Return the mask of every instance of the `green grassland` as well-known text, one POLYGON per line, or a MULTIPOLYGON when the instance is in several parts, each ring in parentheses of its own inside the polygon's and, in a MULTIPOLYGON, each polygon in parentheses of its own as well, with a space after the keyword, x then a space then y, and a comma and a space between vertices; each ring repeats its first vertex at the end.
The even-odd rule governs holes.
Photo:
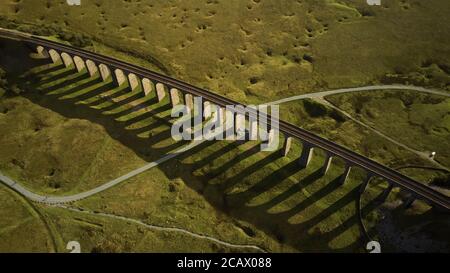
MULTIPOLYGON (((204 239, 195 238, 193 236, 170 230, 160 230, 149 228, 131 221, 99 215, 95 212, 87 213, 84 211, 79 212, 69 210, 62 208, 48 207, 44 209, 55 228, 60 234, 62 242, 66 243, 74 240, 80 243, 82 252, 109 252, 113 253, 122 252, 165 252, 169 253, 176 252, 247 252, 246 248, 236 248, 225 246, 221 244, 204 239)), ((60 251, 67 252, 63 243, 60 251)))
POLYGON ((431 0, 424 3, 418 0, 404 1, 397 0, 383 2, 381 7, 369 6, 362 0, 341 1, 325 0, 295 1, 276 1, 242 0, 222 1, 215 0, 201 1, 192 0, 182 1, 87 1, 78 7, 70 7, 63 1, 19 1, 12 0, 0 2, 0 15, 38 25, 49 24, 85 34, 111 47, 137 55, 164 65, 167 73, 175 77, 243 102, 259 102, 327 88, 358 86, 376 82, 406 82, 447 88, 449 80, 449 55, 450 20, 447 15, 450 11, 450 6, 447 1, 431 0))
MULTIPOLYGON (((83 2, 81 7, 68 7, 65 2, 35 1, 7 1, 0 3, 0 15, 17 20, 19 27, 33 31, 40 25, 59 25, 45 35, 58 40, 68 40, 94 51, 114 56, 187 81, 244 102, 260 102, 316 90, 381 82, 406 82, 448 89, 448 17, 449 5, 441 1, 429 1, 426 6, 419 1, 390 1, 381 8, 369 7, 362 1, 283 1, 248 1, 101 1, 83 2), (84 33, 81 38, 72 33, 84 33)), ((365 175, 357 168, 344 186, 339 185, 339 177, 343 170, 343 162, 337 160, 326 176, 321 176, 319 170, 323 163, 323 152, 317 151, 308 169, 299 169, 296 161, 300 152, 300 144, 295 142, 288 158, 282 158, 279 152, 262 153, 255 142, 238 143, 219 142, 203 144, 180 157, 139 175, 114 188, 71 205, 94 213, 90 214, 40 206, 56 239, 57 251, 65 251, 66 241, 79 240, 86 251, 126 252, 131 251, 234 251, 224 246, 178 234, 148 230, 137 224, 95 214, 100 212, 132 218, 147 224, 181 228, 237 244, 253 244, 269 251, 363 251, 357 212, 359 184, 365 175)), ((37 192, 64 195, 90 189, 158 158, 181 145, 170 138, 170 113, 167 100, 157 104, 154 94, 143 98, 140 91, 130 92, 123 86, 117 87, 57 65, 33 64, 13 58, 22 56, 20 46, 12 46, 17 54, 5 54, 1 61, 7 72, 10 90, 0 98, 0 170, 37 192), (25 79, 19 77, 19 70, 26 71, 36 65, 25 79)), ((281 106, 281 117, 391 167, 430 164, 414 154, 395 145, 330 109, 306 100, 281 106)), ((370 118, 366 108, 360 116, 379 129, 396 138, 409 141, 412 136, 422 139, 427 129, 433 133, 415 148, 428 149, 437 139, 448 146, 445 136, 446 120, 443 116, 448 106, 446 102, 420 107, 428 98, 414 97, 415 126, 425 128, 403 139, 405 134, 381 124, 383 100, 365 105, 380 115, 370 118)), ((430 221, 430 230, 423 230, 442 240, 442 224, 432 225, 439 215, 428 207, 422 211, 420 202, 406 212, 394 211, 401 225, 430 221), (410 221, 407 213, 420 214, 410 221)), ((387 229, 379 226, 382 213, 370 202, 385 185, 379 185, 363 196, 367 224, 372 234, 387 229)), ((436 176, 436 172, 418 172, 405 169, 404 173, 426 182, 436 176)), ((359 97, 342 97, 349 112, 359 97)), ((19 222, 26 218, 7 206, 3 213, 14 215, 19 222)), ((407 127, 404 111, 392 120, 407 127)), ((395 190, 393 198, 403 198, 403 194, 395 190)), ((443 154, 437 159, 446 162, 443 154)))
MULTIPOLYGON (((281 118, 313 132, 383 164, 395 169, 400 168, 399 171, 417 180, 427 183, 440 176, 443 172, 432 170, 417 170, 413 168, 401 168, 407 166, 412 166, 433 167, 432 163, 412 152, 386 139, 381 136, 349 119, 337 111, 312 100, 307 99, 300 101, 295 101, 283 104, 280 107, 281 118)), ((372 110, 390 119, 383 121, 382 117, 378 121, 379 128, 375 127, 388 135, 412 148, 422 151, 428 151, 422 145, 431 137, 425 132, 416 131, 408 135, 408 132, 414 131, 414 127, 408 127, 411 125, 391 120, 396 119, 400 121, 401 117, 397 115, 391 115, 389 111, 386 111, 386 106, 382 103, 372 110), (387 131, 383 130, 382 126, 389 126, 395 130, 387 131), (400 131, 403 136, 409 135, 410 139, 402 139, 399 135, 400 131)), ((443 153, 435 159, 443 157, 447 153, 449 141, 445 135, 436 142, 428 142, 443 153)), ((360 109, 358 105, 351 106, 347 104, 342 109, 349 112, 352 116, 359 117, 354 113, 355 109, 360 109)), ((422 120, 428 120, 433 119, 436 111, 422 113, 422 120)), ((359 96, 357 95, 345 94, 338 97, 340 98, 344 97, 350 100, 359 96)), ((338 95, 327 98, 333 103, 337 101, 338 95)), ((360 95, 366 98, 372 98, 378 91, 372 94, 360 95)), ((402 110, 396 109, 392 109, 392 114, 402 110)), ((367 107, 365 103, 363 109, 367 107)), ((336 104, 340 107, 340 103, 336 104)), ((362 121, 366 122, 366 118, 362 121)))
POLYGON ((36 209, 35 205, 28 202, 21 196, 8 188, 2 184, 0 187, 0 198, 1 202, 0 213, 0 252, 55 252, 56 244, 48 226, 47 222, 43 219, 43 215, 36 209))
MULTIPOLYGON (((362 251, 356 209, 358 186, 364 175, 356 169, 345 186, 339 186, 339 177, 343 169, 342 162, 336 161, 326 177, 319 176, 319 169, 323 163, 323 155, 318 150, 308 169, 299 169, 296 161, 300 152, 300 145, 296 142, 288 158, 281 157, 279 152, 261 153, 256 142, 241 143, 216 142, 204 144, 181 157, 133 178, 114 188, 72 205, 87 210, 128 217, 149 224, 183 228, 201 234, 205 234, 233 243, 257 245, 269 251, 362 251)), ((17 155, 29 153, 42 146, 50 139, 65 138, 68 144, 78 140, 87 132, 94 132, 84 141, 90 146, 85 146, 76 153, 71 153, 69 147, 55 154, 51 149, 39 150, 39 156, 44 158, 50 155, 58 159, 52 162, 42 162, 52 168, 66 162, 76 162, 78 155, 83 155, 104 147, 103 141, 86 141, 88 139, 105 138, 109 141, 108 147, 117 147, 106 157, 85 157, 90 164, 89 169, 95 170, 95 179, 78 183, 79 176, 76 171, 66 171, 62 177, 57 176, 51 181, 68 181, 52 194, 72 193, 91 188, 104 182, 96 178, 120 175, 124 170, 119 165, 130 167, 131 162, 137 165, 161 156, 149 133, 143 135, 147 130, 132 131, 137 128, 155 127, 152 131, 165 130, 168 126, 148 115, 141 125, 132 123, 125 127, 121 123, 128 119, 122 116, 112 119, 107 113, 114 112, 123 113, 117 109, 132 106, 136 99, 124 104, 119 98, 125 99, 133 93, 102 89, 97 93, 95 88, 85 86, 80 81, 61 89, 43 89, 41 83, 50 77, 59 76, 58 80, 52 79, 50 87, 65 79, 78 76, 76 72, 60 77, 68 69, 60 68, 45 75, 41 75, 34 91, 29 89, 34 83, 31 77, 27 92, 16 95, 10 92, 2 101, 5 106, 16 105, 18 114, 9 116, 10 110, 1 118, 10 120, 4 123, 6 127, 18 123, 24 126, 7 130, 4 139, 19 139, 19 145, 1 145, 10 149, 8 154, 17 155), (27 141, 20 141, 20 136, 29 130, 34 132, 35 124, 30 121, 31 117, 39 119, 43 112, 46 120, 55 120, 37 131, 48 131, 48 138, 42 138, 35 134, 28 135, 27 141), (85 127, 81 133, 58 135, 60 123, 82 122, 85 127), (102 93, 119 92, 117 102, 100 101, 102 93), (112 169, 107 157, 113 157, 120 155, 112 169), (83 86, 81 90, 73 90, 74 86, 83 86), (106 113, 101 109, 113 105, 106 113), (25 146, 26 142, 32 142, 35 146, 25 146)), ((151 248, 151 244, 143 243, 137 247, 133 227, 115 221, 106 223, 102 216, 88 215, 80 220, 76 213, 50 208, 45 210, 54 220, 54 228, 62 237, 61 242, 78 239, 88 251, 164 251, 164 248, 151 248), (131 235, 125 235, 125 227, 132 229, 131 235), (81 221, 88 224, 73 225, 81 221), (103 229, 95 228, 99 225, 107 227, 103 229)), ((43 192, 53 184, 46 185, 45 175, 28 168, 27 157, 23 157, 24 169, 14 177, 29 187, 43 192), (31 176, 21 178, 22 172, 31 176), (32 185, 38 181, 45 184, 32 185)), ((171 237, 166 237, 169 242, 166 251, 181 251, 193 245, 192 251, 219 251, 220 248, 213 248, 201 241, 176 240, 174 245, 171 237)), ((156 139, 173 146, 169 135, 158 137, 156 132, 156 139)), ((37 73, 56 66, 45 65, 33 71, 37 73)), ((149 112, 138 112, 131 115, 137 117, 149 112)), ((86 171, 75 164, 74 170, 86 171)), ((15 174, 5 169, 11 176, 15 174)))
POLYGON ((436 151, 436 160, 446 167, 450 167, 450 99, 440 96, 426 95, 415 92, 382 91, 382 92, 351 94, 343 94, 327 97, 327 100, 365 123, 398 140, 417 150, 430 153, 436 151))
MULTIPOLYGON (((114 189, 80 202, 76 206, 95 211, 101 211, 138 219, 146 223, 182 227, 201 234, 206 234, 232 242, 252 243, 271 251, 360 251, 359 230, 355 213, 356 187, 361 177, 357 174, 346 187, 339 188, 336 182, 342 169, 342 164, 336 166, 325 179, 317 175, 322 158, 318 156, 308 170, 298 170, 296 160, 300 147, 296 144, 290 158, 281 158, 279 152, 269 153, 259 153, 258 143, 218 143, 207 144, 179 159, 167 163, 160 168, 152 170, 128 181, 114 189)), ((65 194, 85 190, 100 184, 114 175, 118 176, 140 164, 159 158, 168 148, 173 149, 179 144, 173 143, 168 133, 167 116, 167 100, 159 104, 155 103, 154 97, 142 98, 133 93, 112 87, 106 83, 84 83, 90 79, 79 79, 82 74, 54 65, 41 65, 23 82, 24 92, 17 94, 10 92, 1 100, 4 110, 1 118, 4 131, 2 147, 8 147, 2 158, 2 170, 28 187, 39 192, 65 194), (136 100, 150 107, 128 113, 126 109, 136 109, 136 100), (51 168, 68 170, 62 173, 56 172, 50 177, 48 172, 51 168), (116 94, 115 101, 105 100, 103 94, 116 94), (52 149, 40 149, 48 144, 49 139, 56 142, 52 149), (46 161, 34 159, 31 155, 55 159, 46 161), (82 160, 82 165, 74 164, 73 169, 69 170, 69 164, 82 160), (36 130, 36 120, 47 121, 43 124, 36 130), (32 169, 35 160, 40 166, 32 169), (78 80, 66 85, 73 77, 78 80), (66 128, 66 133, 62 135, 61 128, 66 128), (160 112, 153 116, 152 110, 160 112), (16 145, 8 144, 14 140, 16 145), (83 181, 79 181, 81 172, 83 181), (76 129, 70 130, 72 124, 76 129)), ((121 246, 120 250, 126 251, 131 249, 121 246)))
POLYGON ((196 238, 190 235, 171 230, 166 231, 151 228, 123 219, 117 219, 103 215, 99 216, 96 212, 74 211, 62 208, 31 204, 18 194, 0 184, 0 194, 2 202, 0 213, 1 217, 0 230, 0 252, 70 252, 66 248, 67 243, 74 240, 80 243, 82 252, 236 252, 246 252, 250 250, 240 247, 231 247, 204 239, 196 238))

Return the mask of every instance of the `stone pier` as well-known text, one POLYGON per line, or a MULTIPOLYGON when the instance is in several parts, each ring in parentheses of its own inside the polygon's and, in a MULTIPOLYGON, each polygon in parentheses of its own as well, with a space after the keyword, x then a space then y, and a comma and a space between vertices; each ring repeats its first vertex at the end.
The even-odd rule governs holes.
POLYGON ((156 90, 158 101, 159 102, 160 102, 165 98, 166 94, 166 92, 164 84, 160 83, 157 83, 156 86, 156 90))
POLYGON ((188 93, 184 95, 185 106, 190 114, 193 110, 194 103, 193 102, 193 96, 190 94, 188 93))
POLYGON ((343 173, 340 178, 340 182, 342 185, 345 184, 346 181, 349 175, 351 170, 351 166, 350 165, 346 163, 346 165, 343 173))
POLYGON ((245 135, 246 127, 246 120, 245 115, 238 113, 236 113, 235 116, 235 129, 237 140, 245 140, 246 134, 245 135))
POLYGON ((75 62, 75 66, 77 70, 77 72, 82 72, 85 68, 86 70, 86 66, 84 61, 81 57, 77 56, 74 56, 73 59, 74 64, 75 62))
POLYGON ((41 58, 49 58, 50 56, 48 52, 45 48, 41 46, 37 46, 36 51, 37 51, 37 55, 41 58))
POLYGON ((291 148, 292 141, 292 137, 288 136, 285 136, 284 144, 283 147, 282 151, 282 155, 285 157, 287 156, 291 148))
POLYGON ((225 124, 224 125, 225 139, 228 140, 234 140, 235 138, 235 113, 232 111, 225 108, 224 111, 224 119, 225 124))
POLYGON ((71 67, 74 63, 72 57, 68 54, 64 52, 62 54, 61 52, 61 57, 66 68, 71 67))
POLYGON ((100 64, 98 67, 103 81, 106 81, 112 77, 111 70, 110 71, 109 67, 104 64, 100 64))
POLYGON ((120 86, 126 83, 127 82, 127 78, 124 73, 121 69, 115 69, 114 72, 116 82, 118 86, 120 86))
POLYGON ((99 74, 99 72, 98 68, 94 62, 90 60, 86 60, 86 66, 89 73, 91 77, 94 77, 98 72, 99 74))
POLYGON ((249 121, 249 139, 254 141, 258 140, 258 121, 252 118, 250 118, 249 121))
POLYGON ((61 62, 61 58, 60 54, 56 51, 52 49, 51 48, 48 52, 52 61, 54 64, 59 63, 61 62))
POLYGON ((204 120, 205 120, 211 117, 212 115, 212 109, 211 109, 212 107, 210 102, 209 101, 205 101, 203 104, 203 110, 204 108, 203 112, 204 112, 203 116, 204 120))
POLYGON ((326 175, 331 165, 333 157, 329 154, 327 153, 325 157, 324 165, 322 166, 321 171, 321 175, 324 176, 326 175))
POLYGON ((143 79, 142 80, 142 84, 144 95, 147 96, 152 92, 154 88, 153 84, 149 79, 145 78, 143 79))
MULTIPOLYGON (((275 141, 278 141, 276 134, 276 133, 275 129, 270 129, 268 132, 268 146, 271 147, 275 141)), ((276 148, 278 148, 277 146, 276 148)))
POLYGON ((306 142, 303 142, 303 145, 301 155, 299 161, 300 167, 305 168, 308 166, 312 158, 313 154, 313 146, 310 144, 306 142))
POLYGON ((140 82, 141 82, 138 77, 138 76, 133 73, 131 73, 128 75, 128 79, 130 86, 131 90, 134 91, 141 88, 140 82))
POLYGON ((173 87, 170 91, 170 98, 172 106, 174 107, 179 104, 180 104, 180 100, 179 93, 178 89, 174 88, 173 87))

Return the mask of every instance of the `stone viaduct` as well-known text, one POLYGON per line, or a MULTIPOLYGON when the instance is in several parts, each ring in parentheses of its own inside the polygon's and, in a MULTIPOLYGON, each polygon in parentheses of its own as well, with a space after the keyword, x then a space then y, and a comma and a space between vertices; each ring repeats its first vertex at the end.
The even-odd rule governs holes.
MULTIPOLYGON (((24 42, 35 50, 40 58, 48 58, 54 63, 62 63, 67 67, 72 67, 79 72, 86 70, 91 77, 100 77, 104 81, 112 81, 119 86, 128 85, 131 90, 141 89, 145 97, 155 91, 158 102, 168 99, 172 106, 184 104, 189 110, 193 109, 193 97, 202 97, 204 103, 202 117, 206 119, 211 117, 211 106, 215 106, 221 110, 217 112, 222 121, 226 119, 225 106, 239 104, 236 102, 208 91, 125 62, 65 45, 28 35, 9 34, 8 36, 18 36, 24 42)), ((280 120, 276 127, 271 127, 269 123, 264 126, 267 131, 263 132, 254 122, 258 114, 258 110, 248 112, 237 111, 231 115, 236 130, 242 130, 247 122, 250 126, 250 134, 255 134, 259 131, 260 135, 266 135, 266 140, 270 142, 276 137, 282 138, 283 147, 281 151, 283 156, 287 156, 291 148, 293 139, 302 142, 302 150, 298 160, 300 168, 306 168, 312 160, 314 149, 319 149, 325 152, 326 156, 320 174, 325 175, 336 158, 341 158, 345 163, 345 169, 340 179, 341 183, 345 183, 352 169, 356 167, 364 169, 367 175, 361 186, 361 192, 365 190, 371 178, 380 177, 390 184, 382 195, 385 199, 394 187, 399 187, 411 194, 411 198, 405 205, 410 205, 415 199, 420 199, 434 206, 450 210, 450 198, 434 190, 429 187, 378 163, 300 128, 296 126, 280 120), (279 134, 274 134, 275 130, 279 131, 279 134)))

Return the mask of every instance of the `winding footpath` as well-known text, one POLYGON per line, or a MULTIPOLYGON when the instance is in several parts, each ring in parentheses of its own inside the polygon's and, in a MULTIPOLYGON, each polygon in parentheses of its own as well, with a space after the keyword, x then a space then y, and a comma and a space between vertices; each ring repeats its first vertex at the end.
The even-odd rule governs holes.
POLYGON ((345 115, 346 117, 360 125, 372 131, 378 135, 395 144, 415 154, 421 158, 442 169, 449 171, 450 170, 432 158, 429 157, 429 153, 414 149, 398 141, 367 124, 355 118, 347 112, 326 100, 325 96, 335 95, 345 93, 349 93, 367 91, 380 91, 385 90, 408 91, 415 91, 428 94, 441 96, 450 97, 450 92, 433 89, 429 89, 422 87, 410 85, 375 85, 371 86, 351 88, 346 88, 324 91, 293 96, 275 101, 267 103, 267 105, 277 105, 298 100, 307 99, 313 99, 338 111, 345 115))
POLYGON ((306 99, 322 99, 327 96, 339 94, 344 93, 349 93, 365 91, 376 91, 387 90, 410 91, 415 91, 430 94, 443 96, 450 97, 450 92, 447 92, 439 90, 410 85, 403 85, 396 84, 392 85, 376 85, 360 87, 350 88, 346 88, 324 91, 293 96, 275 101, 266 103, 266 105, 273 105, 285 103, 297 100, 306 99))
POLYGON ((4 184, 18 192, 30 200, 36 202, 51 205, 56 205, 68 203, 81 200, 104 191, 115 186, 124 181, 129 179, 173 158, 203 143, 203 141, 194 141, 189 144, 175 151, 169 153, 165 156, 153 162, 151 162, 120 177, 105 183, 88 191, 68 196, 46 196, 34 193, 0 172, 0 181, 4 183, 4 184))
POLYGON ((174 158, 179 155, 203 143, 205 141, 194 141, 189 144, 173 152, 171 152, 159 160, 149 163, 120 177, 110 181, 100 186, 85 192, 69 196, 56 197, 39 195, 27 189, 0 172, 0 181, 20 194, 28 200, 76 212, 81 213, 105 217, 137 224, 153 230, 171 232, 181 233, 198 239, 207 240, 230 248, 247 249, 259 252, 268 252, 257 245, 240 244, 236 244, 228 242, 209 236, 192 232, 183 228, 173 227, 165 227, 147 223, 131 218, 111 214, 89 211, 84 209, 71 207, 64 205, 64 204, 84 199, 98 193, 106 190, 128 179, 157 166, 162 163, 174 158))
POLYGON ((98 212, 89 211, 84 209, 80 209, 61 205, 54 205, 57 207, 80 213, 104 217, 128 222, 143 226, 149 229, 159 231, 174 232, 183 234, 199 239, 206 240, 222 245, 232 248, 249 249, 259 252, 263 252, 266 253, 267 251, 255 245, 241 244, 236 244, 228 242, 209 236, 192 232, 188 230, 180 228, 174 227, 165 227, 157 225, 152 224, 148 224, 144 222, 135 219, 117 215, 98 212))

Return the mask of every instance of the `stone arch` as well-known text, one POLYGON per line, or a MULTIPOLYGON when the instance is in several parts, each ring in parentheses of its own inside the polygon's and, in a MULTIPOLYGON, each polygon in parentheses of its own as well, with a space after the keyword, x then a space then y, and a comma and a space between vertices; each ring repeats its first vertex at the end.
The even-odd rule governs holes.
POLYGON ((80 57, 79 56, 75 56, 74 55, 73 60, 75 64, 75 66, 78 72, 80 72, 87 68, 86 67, 84 60, 80 57))
POLYGON ((305 168, 307 168, 309 164, 312 159, 313 155, 314 146, 308 142, 304 141, 302 141, 302 147, 301 154, 299 160, 300 167, 305 168))
POLYGON ((165 97, 166 96, 166 92, 164 84, 160 83, 157 83, 156 86, 157 97, 159 102, 163 100, 165 97))
POLYGON ((143 80, 142 78, 142 83, 143 89, 145 96, 149 95, 154 89, 153 83, 149 79, 145 78, 143 80))
POLYGON ((127 78, 124 73, 123 70, 119 69, 115 69, 114 72, 115 78, 118 85, 120 86, 125 83, 127 82, 127 78))
POLYGON ((128 74, 128 79, 130 86, 131 90, 133 91, 137 89, 141 89, 141 82, 139 78, 136 74, 132 73, 128 74))
POLYGON ((104 64, 100 64, 98 67, 103 81, 107 81, 112 75, 111 71, 108 66, 107 66, 104 64))
POLYGON ((94 62, 88 59, 85 63, 88 71, 91 77, 95 76, 99 71, 98 72, 98 68, 94 62))
POLYGON ((72 57, 68 54, 64 52, 62 54, 61 52, 61 57, 65 66, 68 67, 72 66, 74 63, 72 57))
POLYGON ((38 57, 43 58, 48 58, 50 57, 48 52, 44 47, 39 45, 39 46, 36 47, 37 55, 38 57))
POLYGON ((205 101, 203 104, 203 118, 206 119, 210 118, 212 115, 212 106, 210 102, 209 101, 205 101))
POLYGON ((193 110, 194 102, 193 103, 193 98, 192 94, 187 93, 184 97, 185 105, 189 112, 191 112, 193 110))
POLYGON ((237 113, 235 115, 235 132, 238 140, 245 140, 246 122, 246 118, 245 114, 237 113))
POLYGON ((170 95, 172 106, 176 106, 176 105, 180 104, 180 99, 179 94, 180 94, 178 90, 179 89, 173 88, 170 91, 170 95))
POLYGON ((48 52, 53 63, 60 63, 61 61, 61 56, 56 50, 52 49, 51 48, 48 52))

